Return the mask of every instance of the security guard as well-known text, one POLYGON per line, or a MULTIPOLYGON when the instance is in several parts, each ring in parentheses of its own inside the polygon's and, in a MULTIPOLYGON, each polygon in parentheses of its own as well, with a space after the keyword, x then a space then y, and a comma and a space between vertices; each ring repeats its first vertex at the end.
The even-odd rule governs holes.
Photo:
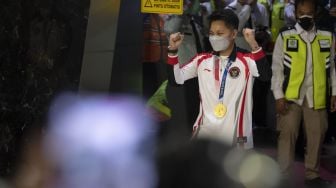
POLYGON ((336 111, 336 77, 334 61, 334 41, 332 33, 317 29, 314 23, 314 18, 316 11, 316 5, 314 0, 296 0, 295 6, 297 21, 294 27, 280 33, 278 37, 274 48, 272 69, 273 73, 272 82, 272 88, 274 96, 276 100, 277 120, 277 127, 279 132, 278 145, 278 157, 279 163, 284 175, 289 177, 292 164, 294 159, 295 147, 295 143, 298 135, 301 119, 303 116, 304 128, 306 136, 305 175, 305 183, 307 186, 322 187, 330 184, 332 182, 321 179, 319 173, 320 160, 319 157, 325 133, 327 129, 327 101, 331 99, 330 108, 331 112, 336 111), (332 89, 330 91, 330 84, 332 89))

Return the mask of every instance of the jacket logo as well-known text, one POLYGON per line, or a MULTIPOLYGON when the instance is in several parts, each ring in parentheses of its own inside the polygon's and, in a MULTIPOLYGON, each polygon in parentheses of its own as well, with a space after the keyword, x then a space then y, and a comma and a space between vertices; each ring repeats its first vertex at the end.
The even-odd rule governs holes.
POLYGON ((240 74, 241 71, 240 70, 238 67, 232 67, 229 71, 230 76, 233 78, 238 78, 240 74))

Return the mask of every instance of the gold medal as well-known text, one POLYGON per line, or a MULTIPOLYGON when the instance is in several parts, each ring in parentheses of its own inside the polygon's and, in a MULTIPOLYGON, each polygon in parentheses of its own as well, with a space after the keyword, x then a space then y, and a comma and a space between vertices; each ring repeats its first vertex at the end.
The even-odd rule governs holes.
POLYGON ((221 103, 220 103, 216 105, 214 109, 214 113, 217 118, 222 118, 226 115, 227 109, 225 105, 221 103))

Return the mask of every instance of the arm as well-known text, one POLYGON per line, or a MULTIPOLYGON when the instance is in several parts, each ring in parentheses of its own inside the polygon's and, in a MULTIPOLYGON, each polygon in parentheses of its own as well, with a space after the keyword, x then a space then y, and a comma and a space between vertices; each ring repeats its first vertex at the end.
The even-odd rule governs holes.
POLYGON ((265 54, 263 50, 260 48, 259 50, 255 51, 252 52, 252 58, 256 63, 257 68, 259 75, 260 76, 256 77, 258 80, 266 82, 271 80, 272 74, 270 63, 269 63, 265 54))
POLYGON ((258 74, 255 74, 253 75, 258 77, 256 78, 262 81, 269 81, 271 78, 272 74, 269 62, 268 62, 265 54, 261 47, 260 47, 255 39, 254 32, 254 30, 250 29, 244 29, 243 32, 245 40, 247 41, 250 46, 252 50, 251 57, 251 59, 255 61, 257 68, 258 74))
POLYGON ((274 96, 276 100, 279 99, 284 98, 283 86, 284 78, 284 67, 283 62, 284 58, 283 51, 283 40, 281 35, 280 33, 276 41, 274 48, 272 60, 272 74, 271 85, 271 89, 273 92, 274 96))
POLYGON ((284 73, 284 67, 283 60, 284 62, 283 44, 283 40, 281 35, 280 33, 276 41, 273 53, 272 61, 272 74, 273 72, 271 83, 271 89, 273 92, 274 96, 276 100, 276 110, 278 114, 286 114, 288 109, 288 104, 283 91, 284 73))
POLYGON ((197 77, 197 71, 198 63, 199 59, 203 57, 202 55, 197 55, 193 58, 187 63, 182 66, 181 67, 178 61, 178 56, 176 55, 168 55, 168 72, 169 82, 175 85, 180 85, 184 84, 184 82, 190 79, 197 77))
POLYGON ((197 55, 193 58, 187 63, 183 63, 183 67, 179 65, 177 51, 183 40, 183 36, 179 33, 175 33, 170 35, 169 41, 168 60, 168 78, 169 84, 178 85, 184 84, 185 81, 195 77, 197 77, 197 72, 198 62, 202 55, 197 55))

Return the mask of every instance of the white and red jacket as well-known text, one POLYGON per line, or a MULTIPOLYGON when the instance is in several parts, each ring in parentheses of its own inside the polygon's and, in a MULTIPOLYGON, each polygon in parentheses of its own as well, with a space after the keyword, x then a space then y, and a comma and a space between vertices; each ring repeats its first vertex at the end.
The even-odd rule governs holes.
POLYGON ((271 72, 270 65, 267 61, 264 53, 262 50, 252 53, 247 52, 235 47, 233 51, 229 57, 219 57, 213 53, 206 53, 197 55, 187 63, 182 66, 179 65, 177 56, 168 56, 168 63, 174 67, 169 74, 174 74, 174 80, 169 79, 169 82, 182 85, 185 81, 198 76, 199 89, 201 101, 199 114, 193 129, 193 136, 198 138, 203 137, 220 140, 233 145, 238 145, 247 149, 253 147, 252 126, 252 96, 254 77, 266 81, 271 80, 271 72), (214 108, 219 102, 219 95, 223 72, 230 58, 232 64, 228 70, 224 94, 223 104, 227 107, 227 114, 222 118, 217 118, 214 114, 214 108))

